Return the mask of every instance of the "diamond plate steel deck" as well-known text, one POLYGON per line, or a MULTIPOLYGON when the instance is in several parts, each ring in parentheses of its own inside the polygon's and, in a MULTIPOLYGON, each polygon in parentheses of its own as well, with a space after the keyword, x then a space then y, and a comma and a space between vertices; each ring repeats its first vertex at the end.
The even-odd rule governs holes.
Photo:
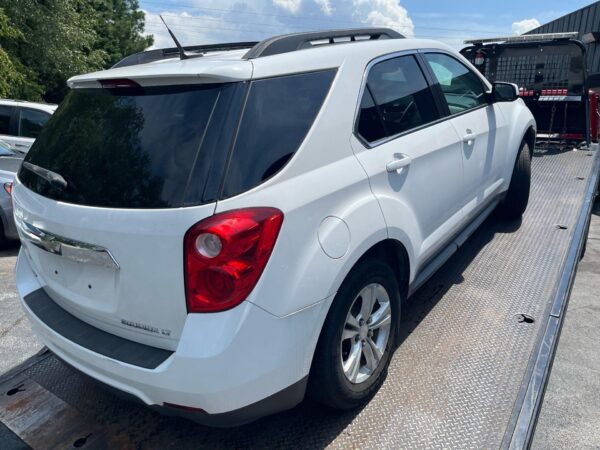
POLYGON ((2 393, 21 380, 30 379, 106 427, 124 436, 138 448, 272 448, 281 447, 382 448, 496 448, 501 445, 522 388, 528 381, 527 367, 538 346, 548 318, 555 287, 560 276, 591 173, 593 158, 590 152, 551 153, 536 150, 533 163, 533 180, 530 204, 522 222, 508 223, 489 218, 456 255, 414 295, 403 314, 404 341, 392 359, 386 382, 371 402, 359 411, 340 413, 306 402, 292 410, 240 428, 227 430, 205 428, 182 419, 161 416, 146 408, 118 399, 101 389, 89 378, 80 374, 48 355, 1 385, 2 393), (518 322, 518 314, 532 315, 534 323, 518 322))

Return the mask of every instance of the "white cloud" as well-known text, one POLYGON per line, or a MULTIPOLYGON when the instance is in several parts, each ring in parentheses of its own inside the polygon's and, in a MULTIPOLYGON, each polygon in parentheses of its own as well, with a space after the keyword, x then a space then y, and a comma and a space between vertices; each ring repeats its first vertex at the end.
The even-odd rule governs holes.
POLYGON ((302 1, 303 0, 273 0, 273 4, 283 9, 288 11, 293 14, 296 14, 300 8, 302 1))
POLYGON ((512 29, 513 33, 518 34, 523 34, 531 30, 540 26, 540 22, 534 18, 529 19, 525 19, 517 22, 512 23, 512 29))
POLYGON ((262 40, 269 37, 286 33, 331 28, 346 28, 363 26, 392 27, 408 37, 414 36, 414 25, 405 8, 401 6, 398 0, 207 0, 189 0, 194 6, 177 6, 173 4, 166 10, 150 8, 146 12, 146 23, 145 34, 155 35, 154 48, 172 47, 174 45, 159 17, 160 13, 183 45, 206 44, 221 42, 248 41, 262 40))
POLYGON ((334 8, 332 7, 331 0, 314 0, 317 5, 321 8, 321 10, 325 15, 329 16, 334 12, 334 8))
POLYGON ((354 14, 355 17, 365 17, 364 22, 374 26, 388 27, 396 30, 408 37, 414 36, 414 25, 408 14, 407 10, 396 0, 353 0, 355 9, 354 14))

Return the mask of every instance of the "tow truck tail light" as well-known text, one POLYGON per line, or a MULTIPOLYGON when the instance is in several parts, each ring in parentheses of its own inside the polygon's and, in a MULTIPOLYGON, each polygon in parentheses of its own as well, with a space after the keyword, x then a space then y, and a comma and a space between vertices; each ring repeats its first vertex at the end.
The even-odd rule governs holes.
POLYGON ((218 312, 233 308, 245 300, 257 283, 266 265, 274 247, 283 219, 283 213, 277 209, 263 207, 234 210, 218 214, 201 221, 188 230, 184 239, 185 274, 187 308, 189 313, 218 312))

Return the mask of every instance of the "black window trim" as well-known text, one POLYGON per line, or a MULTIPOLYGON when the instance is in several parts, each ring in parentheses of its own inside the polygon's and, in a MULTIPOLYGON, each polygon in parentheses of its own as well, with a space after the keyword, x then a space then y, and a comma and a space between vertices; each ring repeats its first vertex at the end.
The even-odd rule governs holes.
MULTIPOLYGON (((450 114, 447 104, 444 98, 440 88, 422 54, 431 53, 438 53, 445 54, 455 59, 460 63, 465 65, 450 52, 443 49, 431 48, 433 49, 416 49, 400 51, 382 55, 370 61, 367 65, 364 71, 356 107, 352 134, 366 149, 372 149, 397 139, 454 118, 489 106, 489 102, 475 107, 456 114, 450 114), (416 127, 391 136, 387 136, 376 141, 368 142, 362 137, 358 131, 358 124, 360 116, 362 98, 367 87, 367 82, 370 71, 376 64, 387 60, 410 55, 414 56, 425 78, 427 84, 432 93, 440 118, 416 127)), ((468 66, 464 66, 477 75, 481 82, 486 94, 490 94, 491 90, 487 85, 480 75, 472 71, 468 66)))
POLYGON ((44 114, 46 115, 48 120, 52 117, 52 113, 50 113, 44 110, 23 106, 16 106, 17 111, 13 117, 15 121, 14 127, 15 137, 18 137, 28 139, 35 139, 28 136, 21 136, 21 116, 23 110, 27 110, 44 114))

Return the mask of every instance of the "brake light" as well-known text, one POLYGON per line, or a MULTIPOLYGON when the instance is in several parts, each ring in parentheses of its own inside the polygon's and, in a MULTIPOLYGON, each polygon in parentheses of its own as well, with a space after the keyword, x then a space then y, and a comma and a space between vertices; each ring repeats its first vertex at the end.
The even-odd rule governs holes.
POLYGON ((13 184, 12 182, 7 182, 6 184, 5 182, 3 186, 5 190, 10 196, 12 196, 12 192, 13 184))
POLYGON ((188 230, 184 239, 186 296, 188 313, 218 312, 233 308, 245 300, 257 283, 267 263, 273 249, 283 221, 283 214, 279 209, 260 207, 234 210, 218 214, 199 222, 188 230))
POLYGON ((142 87, 136 82, 132 80, 128 79, 105 79, 103 80, 99 80, 99 82, 103 88, 108 89, 138 89, 142 87))

